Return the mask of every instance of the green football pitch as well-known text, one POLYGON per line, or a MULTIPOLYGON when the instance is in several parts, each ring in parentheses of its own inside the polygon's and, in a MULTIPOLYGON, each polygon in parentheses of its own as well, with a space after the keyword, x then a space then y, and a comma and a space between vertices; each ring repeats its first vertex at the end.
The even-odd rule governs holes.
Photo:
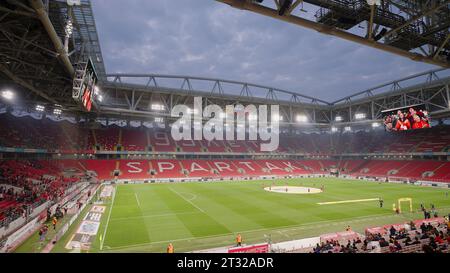
POLYGON ((174 244, 176 251, 181 252, 227 246, 234 244, 236 233, 242 233, 244 243, 280 242, 316 236, 326 233, 342 231, 349 225, 358 232, 363 232, 366 227, 400 223, 412 219, 419 219, 423 217, 419 212, 409 213, 409 205, 404 204, 402 215, 393 214, 392 204, 400 198, 412 198, 414 211, 418 211, 421 203, 428 207, 433 203, 441 215, 450 213, 450 200, 445 193, 449 189, 444 189, 398 184, 348 180, 329 178, 288 179, 287 180, 227 182, 116 185, 116 192, 109 202, 108 208, 103 217, 98 236, 91 250, 95 252, 164 252, 169 241, 174 244), (326 191, 316 194, 289 194, 264 191, 264 186, 272 185, 285 186, 288 182, 289 186, 298 186, 318 188, 324 185, 326 191), (384 198, 384 207, 380 208, 377 198, 384 198), (348 204, 340 201, 355 201, 348 204))

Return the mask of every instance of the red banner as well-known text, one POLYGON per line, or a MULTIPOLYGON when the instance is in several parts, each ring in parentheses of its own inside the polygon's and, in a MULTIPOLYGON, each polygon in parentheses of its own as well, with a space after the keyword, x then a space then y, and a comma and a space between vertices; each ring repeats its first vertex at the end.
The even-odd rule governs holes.
POLYGON ((332 240, 337 241, 346 241, 355 239, 359 238, 359 234, 353 231, 347 231, 343 232, 333 233, 321 235, 320 238, 321 242, 324 242, 332 240))
POLYGON ((269 244, 263 244, 261 245, 257 245, 241 247, 234 248, 228 249, 228 253, 268 253, 269 251, 269 244))

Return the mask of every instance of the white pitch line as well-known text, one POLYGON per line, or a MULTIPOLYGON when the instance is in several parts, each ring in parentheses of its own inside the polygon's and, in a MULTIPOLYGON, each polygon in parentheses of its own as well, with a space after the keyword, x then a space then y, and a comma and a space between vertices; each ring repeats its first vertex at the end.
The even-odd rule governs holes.
POLYGON ((137 193, 135 193, 135 196, 137 203, 140 209, 140 207, 141 207, 139 199, 137 195, 137 193))
POLYGON ((100 246, 100 250, 104 249, 103 248, 103 245, 106 238, 106 234, 107 230, 111 215, 111 211, 112 212, 117 189, 114 189, 113 191, 113 195, 111 204, 105 228, 102 240, 100 246))
MULTIPOLYGON (((355 217, 350 218, 346 220, 341 218, 341 221, 331 220, 318 221, 314 222, 301 224, 297 225, 293 225, 281 226, 277 228, 265 228, 239 231, 235 232, 225 233, 218 235, 213 235, 198 237, 192 237, 176 239, 170 240, 158 241, 147 243, 128 245, 116 247, 107 247, 111 250, 130 249, 146 246, 150 246, 155 244, 164 243, 184 241, 196 240, 222 237, 232 235, 238 233, 248 233, 264 231, 272 231, 274 232, 281 229, 284 232, 294 231, 299 230, 319 228, 325 226, 327 226, 331 224, 336 225, 347 225, 350 221, 355 222, 361 222, 365 220, 382 219, 403 217, 401 215, 383 213, 385 214, 379 214, 363 216, 355 217)), ((445 206, 438 209, 449 209, 450 207, 445 206)))
POLYGON ((232 235, 238 233, 248 233, 264 231, 271 231, 275 232, 281 229, 282 232, 294 231, 296 230, 313 229, 318 228, 329 225, 329 223, 338 225, 342 225, 347 224, 351 221, 358 219, 362 219, 359 221, 368 220, 372 220, 373 217, 386 218, 395 218, 399 215, 383 214, 379 214, 377 215, 367 216, 363 216, 351 218, 347 221, 343 221, 333 222, 336 220, 327 220, 295 225, 282 226, 278 228, 265 228, 225 233, 218 235, 213 235, 198 237, 192 237, 176 239, 170 240, 158 241, 147 243, 128 245, 116 247, 111 247, 110 250, 128 249, 133 248, 146 246, 150 246, 155 244, 173 242, 184 241, 197 240, 211 238, 215 238, 227 236, 232 235))
POLYGON ((364 199, 352 200, 336 201, 330 202, 326 202, 316 203, 319 205, 324 205, 339 204, 352 203, 365 202, 374 201, 378 201, 381 199, 377 198, 374 198, 370 199, 364 199))
POLYGON ((166 217, 171 216, 184 215, 193 214, 197 214, 200 212, 185 212, 181 213, 173 213, 161 214, 149 215, 132 217, 128 217, 114 218, 109 221, 118 221, 135 219, 150 218, 166 217))
POLYGON ((203 213, 205 213, 205 211, 193 203, 191 200, 187 199, 181 195, 181 194, 169 187, 170 190, 179 196, 187 202, 189 203, 203 213))

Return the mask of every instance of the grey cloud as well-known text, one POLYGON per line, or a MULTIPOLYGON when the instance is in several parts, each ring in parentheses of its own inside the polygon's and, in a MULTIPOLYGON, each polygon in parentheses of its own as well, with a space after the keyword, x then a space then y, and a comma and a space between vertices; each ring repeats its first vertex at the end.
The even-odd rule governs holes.
POLYGON ((435 67, 419 63, 390 54, 325 35, 248 12, 237 10, 211 0, 131 0, 126 2, 117 0, 93 0, 94 10, 107 72, 153 73, 186 75, 212 77, 252 82, 286 89, 331 101, 344 96, 379 84, 435 67))

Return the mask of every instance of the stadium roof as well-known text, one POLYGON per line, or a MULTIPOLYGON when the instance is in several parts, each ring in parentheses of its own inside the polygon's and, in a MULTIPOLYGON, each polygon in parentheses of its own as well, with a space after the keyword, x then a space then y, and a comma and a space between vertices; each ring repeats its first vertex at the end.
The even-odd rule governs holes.
POLYGON ((340 0, 288 0, 284 1, 274 0, 215 0, 227 4, 235 8, 249 11, 289 23, 354 42, 418 61, 450 68, 450 35, 449 31, 450 23, 450 1, 446 0, 425 1, 415 0, 387 0, 383 1, 355 0, 344 1, 340 0), (302 16, 301 9, 305 2, 315 7, 315 20, 311 20, 302 16), (362 31, 357 27, 365 23, 368 27, 362 31))

